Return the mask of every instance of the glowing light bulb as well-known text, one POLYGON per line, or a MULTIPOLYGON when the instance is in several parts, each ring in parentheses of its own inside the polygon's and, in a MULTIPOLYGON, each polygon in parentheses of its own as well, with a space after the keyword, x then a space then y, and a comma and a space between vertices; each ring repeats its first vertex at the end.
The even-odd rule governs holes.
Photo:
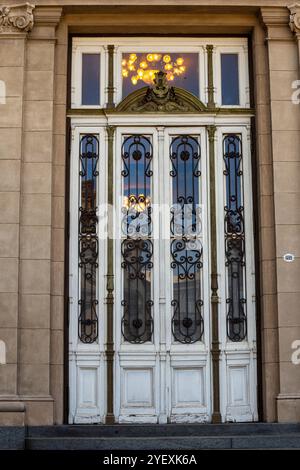
POLYGON ((130 54, 130 60, 134 62, 137 58, 137 55, 135 53, 131 53, 133 54, 130 54))
POLYGON ((142 69, 146 69, 148 66, 147 62, 146 61, 142 61, 140 64, 140 66, 142 69))
POLYGON ((171 65, 173 64, 167 63, 164 68, 166 69, 164 70, 170 71, 168 70, 172 70, 173 66, 171 65))
POLYGON ((147 57, 147 61, 151 62, 155 59, 154 58, 153 54, 148 54, 147 57))
POLYGON ((179 66, 183 64, 184 60, 183 58, 179 57, 179 59, 178 57, 176 61, 177 65, 179 65, 179 66))
POLYGON ((147 83, 149 83, 150 79, 151 81, 150 74, 148 71, 146 71, 143 76, 143 81, 147 83))
POLYGON ((163 61, 166 63, 168 63, 172 60, 171 59, 170 55, 165 55, 163 57, 163 61))
POLYGON ((131 81, 133 85, 136 85, 138 81, 138 77, 134 76, 132 78, 131 76, 131 81))

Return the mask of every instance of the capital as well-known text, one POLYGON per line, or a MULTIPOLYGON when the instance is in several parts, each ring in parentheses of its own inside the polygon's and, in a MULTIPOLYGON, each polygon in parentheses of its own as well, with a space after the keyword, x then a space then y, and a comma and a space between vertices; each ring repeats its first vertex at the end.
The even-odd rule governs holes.
POLYGON ((27 3, 19 4, 7 6, 5 5, 0 5, 0 33, 28 32, 32 30, 34 22, 33 11, 35 7, 34 5, 27 3))
POLYGON ((295 3, 295 4, 289 6, 288 8, 290 12, 290 19, 289 24, 292 31, 293 32, 297 34, 300 34, 300 5, 299 3, 295 3))

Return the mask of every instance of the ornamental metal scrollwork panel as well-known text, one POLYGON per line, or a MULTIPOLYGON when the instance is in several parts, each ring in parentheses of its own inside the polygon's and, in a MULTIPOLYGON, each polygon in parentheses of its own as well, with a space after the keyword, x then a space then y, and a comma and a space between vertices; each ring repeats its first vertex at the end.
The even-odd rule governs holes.
POLYGON ((98 337, 98 316, 97 311, 98 307, 97 290, 98 258, 98 242, 97 227, 98 223, 97 208, 97 195, 99 148, 99 139, 94 135, 88 134, 81 137, 80 142, 80 168, 79 175, 80 179, 79 192, 79 198, 80 202, 79 211, 79 235, 78 239, 79 245, 80 295, 79 301, 80 311, 78 322, 78 332, 81 342, 86 343, 92 343, 96 341, 98 337))
POLYGON ((225 242, 225 262, 227 274, 227 336, 231 341, 236 342, 242 341, 246 338, 247 332, 246 302, 245 293, 245 239, 244 218, 243 195, 242 145, 240 135, 226 135, 223 140, 223 157, 225 165, 224 173, 225 177, 226 197, 226 204, 224 208, 225 215, 224 220, 225 242))
POLYGON ((203 250, 201 238, 200 189, 199 184, 201 175, 200 166, 201 150, 198 138, 188 135, 180 135, 172 138, 170 146, 170 151, 172 186, 172 199, 170 233, 171 231, 171 268, 173 272, 173 297, 171 304, 173 308, 172 327, 173 336, 176 341, 183 343, 193 343, 201 340, 204 332, 204 325, 202 311, 203 306, 202 293, 202 286, 203 250))
POLYGON ((123 308, 122 325, 122 334, 125 341, 132 343, 144 343, 152 340, 153 328, 152 308, 153 304, 152 293, 153 243, 151 239, 152 231, 151 183, 153 173, 151 167, 153 152, 151 137, 135 134, 124 136, 121 153, 123 164, 123 168, 121 173, 123 180, 123 193, 122 222, 121 227, 123 240, 121 245, 123 276, 123 299, 121 303, 123 308))

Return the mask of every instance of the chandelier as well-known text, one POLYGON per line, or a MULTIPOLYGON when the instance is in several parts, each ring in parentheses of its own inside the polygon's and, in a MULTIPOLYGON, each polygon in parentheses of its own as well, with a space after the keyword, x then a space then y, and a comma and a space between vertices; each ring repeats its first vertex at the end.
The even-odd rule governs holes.
POLYGON ((156 73, 162 70, 166 73, 166 77, 168 81, 173 81, 175 77, 183 74, 186 70, 183 57, 172 58, 172 56, 168 54, 150 53, 139 62, 137 54, 131 53, 128 59, 122 59, 122 76, 125 78, 129 77, 133 85, 137 85, 140 80, 149 85, 152 84, 156 73))

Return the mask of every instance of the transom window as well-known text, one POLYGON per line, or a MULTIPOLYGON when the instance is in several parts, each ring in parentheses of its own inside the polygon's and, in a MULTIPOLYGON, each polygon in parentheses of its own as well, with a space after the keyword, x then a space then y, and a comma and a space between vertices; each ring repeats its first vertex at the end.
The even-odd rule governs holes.
POLYGON ((73 38, 72 71, 72 83, 71 104, 72 108, 102 108, 110 106, 109 92, 113 95, 113 101, 115 106, 131 93, 143 87, 152 85, 156 72, 161 71, 166 73, 167 81, 173 86, 183 88, 201 100, 205 105, 209 100, 209 84, 207 79, 210 68, 210 60, 208 56, 208 48, 212 47, 212 64, 211 71, 214 81, 215 105, 221 107, 249 107, 249 89, 247 40, 243 38, 230 39, 220 38, 195 39, 181 38, 180 42, 171 38, 158 39, 144 38, 137 41, 130 38, 123 39, 117 38, 73 38))

